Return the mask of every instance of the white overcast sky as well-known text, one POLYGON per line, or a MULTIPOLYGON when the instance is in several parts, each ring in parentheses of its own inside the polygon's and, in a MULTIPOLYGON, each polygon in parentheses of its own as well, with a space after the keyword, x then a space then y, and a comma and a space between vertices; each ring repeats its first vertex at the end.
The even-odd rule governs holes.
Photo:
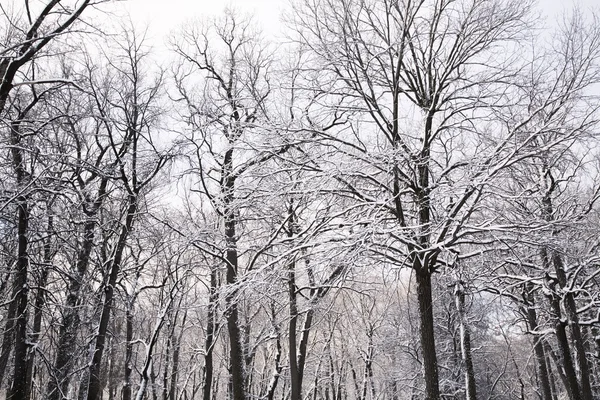
MULTIPOLYGON (((127 0, 116 4, 122 12, 129 12, 136 24, 148 25, 152 39, 162 42, 167 34, 178 27, 185 21, 192 18, 202 18, 219 14, 229 5, 241 11, 253 14, 258 24, 262 26, 264 33, 277 35, 280 29, 279 18, 283 10, 289 7, 289 0, 127 0)), ((600 6, 600 0, 538 0, 539 9, 553 22, 561 13, 577 4, 586 9, 594 5, 600 6)))

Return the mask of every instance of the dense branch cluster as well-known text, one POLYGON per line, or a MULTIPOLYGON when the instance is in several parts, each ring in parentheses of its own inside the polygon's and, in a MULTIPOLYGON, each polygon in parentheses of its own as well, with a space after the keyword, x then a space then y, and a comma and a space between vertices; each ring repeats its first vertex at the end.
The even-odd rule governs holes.
POLYGON ((535 18, 537 8, 530 0, 296 0, 286 15, 288 40, 269 44, 249 17, 228 9, 218 18, 187 23, 169 37, 169 53, 154 53, 145 35, 131 25, 114 29, 98 23, 111 7, 105 0, 11 0, 0 12, 0 397, 12 400, 189 399, 337 400, 490 399, 590 400, 600 397, 600 106, 600 23, 595 15, 575 10, 552 29, 535 18))

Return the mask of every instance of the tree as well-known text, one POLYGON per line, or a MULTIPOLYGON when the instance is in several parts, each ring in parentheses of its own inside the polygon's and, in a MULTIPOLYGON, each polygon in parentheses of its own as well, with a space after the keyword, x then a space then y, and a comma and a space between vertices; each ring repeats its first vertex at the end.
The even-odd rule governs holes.
POLYGON ((174 43, 175 52, 181 57, 183 64, 176 78, 177 89, 188 110, 185 118, 191 129, 190 144, 194 150, 199 190, 211 203, 223 225, 224 245, 224 256, 218 256, 226 265, 226 292, 225 296, 231 376, 232 398, 236 400, 246 399, 247 376, 245 368, 243 343, 237 296, 239 292, 237 288, 241 268, 238 244, 243 231, 243 211, 245 207, 239 200, 241 196, 239 184, 248 170, 258 164, 266 162, 277 154, 285 151, 286 147, 262 150, 252 141, 260 129, 254 129, 264 117, 268 97, 271 91, 269 78, 271 61, 270 54, 261 44, 249 20, 241 18, 232 11, 227 11, 224 18, 210 26, 191 26, 183 33, 182 40, 174 43), (201 79, 199 91, 191 89, 188 80, 201 79), (195 96, 199 93, 203 98, 199 102, 195 96))
MULTIPOLYGON (((114 71, 114 76, 121 85, 121 88, 96 86, 93 76, 90 82, 91 91, 108 138, 107 150, 114 159, 116 173, 114 179, 119 185, 126 200, 122 207, 117 237, 109 257, 106 261, 108 274, 104 284, 104 299, 90 367, 87 394, 88 400, 97 400, 101 397, 100 376, 101 366, 116 284, 120 273, 128 239, 135 223, 139 218, 143 206, 154 179, 171 158, 167 144, 157 144, 155 131, 161 115, 159 102, 162 91, 163 75, 160 71, 154 78, 148 73, 146 61, 148 54, 144 42, 144 37, 132 30, 124 30, 125 41, 117 43, 118 52, 116 57, 107 58, 107 66, 114 71)), ((157 333, 162 324, 162 320, 155 330, 157 333)))
MULTIPOLYGON (((541 134, 533 124, 543 115, 551 116, 543 127, 548 130, 561 124, 555 114, 569 111, 566 101, 581 90, 551 73, 543 75, 556 88, 533 107, 521 99, 528 88, 522 84, 522 65, 517 56, 523 49, 517 42, 527 37, 532 3, 505 1, 387 1, 345 0, 298 2, 291 21, 297 32, 297 40, 310 50, 321 74, 315 92, 321 94, 323 104, 332 103, 355 114, 354 121, 335 132, 321 132, 317 123, 309 125, 322 142, 337 149, 338 165, 349 164, 351 168, 337 168, 332 172, 345 187, 340 195, 353 198, 372 219, 371 225, 377 234, 371 244, 372 256, 398 266, 408 266, 414 274, 419 311, 421 348, 426 399, 440 399, 433 316, 432 276, 441 266, 453 264, 463 244, 471 243, 491 226, 483 209, 507 168, 544 151, 530 146, 541 134)), ((577 78, 586 81, 587 71, 578 70, 577 78)))
POLYGON ((7 21, 7 26, 12 28, 6 32, 9 36, 0 50, 0 75, 2 79, 0 86, 0 114, 2 114, 11 91, 16 85, 28 85, 36 83, 31 81, 15 82, 15 78, 23 67, 35 59, 50 43, 67 34, 74 23, 78 21, 86 8, 107 1, 105 0, 88 0, 78 1, 70 8, 60 0, 50 0, 39 5, 37 10, 32 8, 28 1, 24 2, 25 13, 27 20, 23 21, 14 21, 15 16, 7 14, 7 9, 2 8, 2 15, 7 21), (38 14, 34 17, 36 10, 38 14))

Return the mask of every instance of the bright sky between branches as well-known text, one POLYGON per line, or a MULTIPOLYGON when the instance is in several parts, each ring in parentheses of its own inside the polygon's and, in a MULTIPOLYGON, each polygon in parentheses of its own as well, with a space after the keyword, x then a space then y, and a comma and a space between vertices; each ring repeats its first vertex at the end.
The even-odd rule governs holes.
MULTIPOLYGON (((231 7, 246 13, 254 15, 257 22, 266 34, 278 35, 281 27, 280 17, 283 12, 290 7, 290 0, 233 0, 227 1, 213 0, 128 0, 119 4, 122 11, 129 12, 135 22, 148 25, 151 34, 154 39, 163 37, 186 21, 192 18, 200 18, 218 15, 227 7, 231 7)), ((594 6, 597 0, 538 0, 539 10, 552 22, 564 12, 570 10, 573 6, 578 5, 584 9, 594 6)))

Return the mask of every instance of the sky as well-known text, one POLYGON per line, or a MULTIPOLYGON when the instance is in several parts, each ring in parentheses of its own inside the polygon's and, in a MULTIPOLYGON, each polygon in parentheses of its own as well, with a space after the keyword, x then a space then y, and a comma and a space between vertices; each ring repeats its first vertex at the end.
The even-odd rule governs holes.
MULTIPOLYGON (((290 0, 128 0, 117 4, 122 12, 129 12, 136 23, 149 26, 149 31, 153 40, 162 41, 171 32, 187 20, 194 18, 201 18, 218 15, 229 5, 244 12, 253 14, 257 22, 262 28, 264 33, 278 35, 280 31, 279 17, 284 10, 289 7, 290 0)), ((584 8, 588 8, 595 4, 600 8, 599 0, 538 0, 540 10, 551 20, 557 19, 563 11, 570 9, 573 5, 578 4, 584 8)))

